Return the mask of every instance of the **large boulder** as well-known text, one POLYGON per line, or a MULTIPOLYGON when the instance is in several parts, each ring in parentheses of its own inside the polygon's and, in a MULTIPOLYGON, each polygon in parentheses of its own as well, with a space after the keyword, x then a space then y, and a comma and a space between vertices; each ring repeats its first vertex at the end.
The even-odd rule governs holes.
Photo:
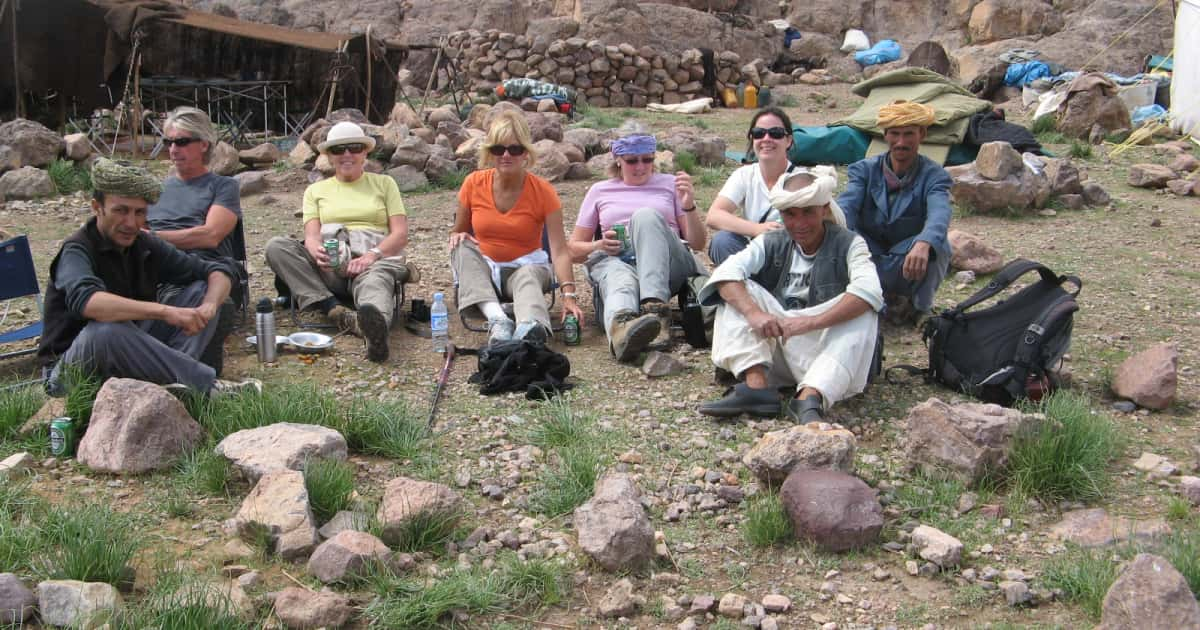
POLYGON ((389 116, 389 122, 407 127, 409 129, 413 129, 424 126, 421 120, 411 106, 403 102, 396 102, 389 116))
POLYGON ((586 158, 590 158, 598 154, 606 152, 608 149, 604 144, 604 138, 601 133, 593 129, 582 127, 567 129, 563 134, 563 141, 574 145, 580 148, 584 153, 586 158))
MULTIPOLYGON (((1129 111, 1124 102, 1118 97, 1115 85, 1105 79, 1087 89, 1072 92, 1064 104, 1060 106, 1056 129, 1068 137, 1086 139, 1090 137, 1093 127, 1098 127, 1103 134, 1124 129, 1129 129, 1132 125, 1129 111)), ((1076 84, 1087 77, 1080 77, 1072 85, 1076 84)))
POLYGON ((1168 408, 1176 400, 1178 351, 1174 343, 1161 343, 1128 358, 1118 367, 1112 382, 1113 392, 1120 397, 1129 399, 1143 407, 1159 410, 1168 408))
POLYGON ((792 522, 795 534, 799 538, 810 540, 831 551, 840 551, 867 546, 876 541, 883 525, 882 508, 877 498, 877 491, 856 477, 837 470, 810 470, 797 468, 788 475, 780 490, 781 501, 792 522))
POLYGON ((1128 180, 1129 185, 1141 188, 1165 188, 1169 181, 1176 179, 1176 174, 1168 167, 1163 165, 1150 163, 1141 163, 1130 166, 1128 180))
POLYGON ((1074 510, 1063 513, 1061 520, 1050 527, 1048 533, 1051 538, 1083 547, 1099 547, 1112 545, 1121 542, 1149 542, 1170 533, 1170 527, 1161 519, 1135 520, 1120 516, 1112 517, 1102 508, 1091 508, 1074 510))
POLYGON ((550 140, 560 143, 563 139, 562 115, 557 113, 535 112, 523 112, 530 127, 532 140, 536 143, 543 140, 550 140))
POLYGON ((19 627, 32 615, 36 608, 37 602, 37 597, 23 582, 19 577, 12 573, 1 573, 0 578, 0 624, 19 627))
POLYGON ((1069 194, 1083 195, 1083 180, 1085 176, 1081 174, 1078 168, 1068 159, 1060 159, 1044 158, 1046 165, 1046 174, 1051 186, 1051 194, 1056 197, 1069 194))
POLYGON ((86 159, 92 154, 92 148, 86 135, 82 133, 74 133, 63 136, 64 148, 64 153, 67 158, 78 162, 86 159))
POLYGON ((318 535, 310 505, 303 473, 292 470, 280 470, 264 474, 244 500, 232 523, 239 535, 247 540, 261 540, 265 537, 272 550, 285 560, 298 561, 308 557, 318 542, 318 535))
POLYGON ((1052 34, 1063 28, 1064 22, 1062 13, 1047 3, 1040 0, 981 0, 971 11, 968 26, 971 42, 982 43, 1030 35, 1052 34))
POLYGON ((369 533, 350 530, 344 530, 319 545, 310 557, 307 567, 310 574, 325 583, 335 582, 358 576, 373 563, 381 565, 387 561, 390 550, 382 541, 369 533))
POLYGON ((956 566, 961 562, 964 544, 956 538, 937 529, 926 525, 920 525, 911 531, 911 540, 919 556, 923 559, 944 568, 956 566))
POLYGON ((1132 561, 1125 564, 1120 573, 1107 592, 1103 600, 1101 622, 1096 630, 1142 630, 1150 626, 1161 628, 1200 628, 1200 607, 1185 578, 1170 562, 1159 556, 1140 552, 1132 561))
POLYGON ((654 531, 640 501, 640 494, 632 477, 624 474, 608 474, 596 482, 594 496, 574 511, 574 523, 580 548, 599 565, 608 571, 634 571, 648 564, 654 558, 654 531))
POLYGON ((998 272, 1004 265, 1004 260, 1000 252, 976 235, 961 230, 953 229, 948 232, 948 240, 951 246, 952 252, 951 266, 960 270, 972 271, 976 274, 988 274, 998 272))
MULTIPOLYGON (((430 183, 426 173, 419 171, 416 167, 406 164, 400 166, 388 169, 385 173, 395 181, 400 192, 409 192, 424 188, 430 183)), ((435 158, 429 158, 430 161, 435 158)))
POLYGON ((981 145, 974 164, 979 174, 986 179, 994 181, 1001 181, 1011 176, 1020 174, 1024 167, 1021 156, 1008 142, 1000 141, 991 141, 981 145))
POLYGON ((267 175, 267 171, 257 170, 252 171, 245 171, 232 176, 238 183, 240 196, 245 197, 266 191, 268 187, 267 175))
POLYGON ((809 423, 767 433, 744 454, 742 461, 763 483, 777 485, 783 482, 794 469, 826 469, 852 473, 856 441, 854 434, 843 428, 821 423, 809 423))
POLYGON ((123 606, 123 600, 116 588, 106 583, 95 583, 72 580, 47 580, 38 584, 38 610, 42 624, 49 626, 92 628, 105 626, 108 617, 120 611, 123 606))
POLYGON ((302 167, 312 163, 316 160, 319 154, 310 144, 300 139, 290 152, 288 156, 289 163, 296 167, 302 167))
POLYGON ((535 143, 534 148, 537 154, 537 160, 529 171, 550 182, 561 181, 569 169, 571 162, 559 147, 557 142, 550 140, 542 140, 535 143))
POLYGON ((999 180, 986 178, 978 169, 978 161, 969 164, 947 167, 947 173, 952 177, 951 197, 955 203, 968 206, 978 213, 988 213, 998 211, 1018 210, 1034 207, 1042 207, 1049 198, 1050 190, 1050 183, 1044 172, 1038 173, 1023 166, 1017 171, 999 180))
POLYGON ((401 141, 397 146, 390 159, 390 164, 396 166, 409 165, 422 172, 432 152, 431 145, 414 136, 409 136, 401 141))
POLYGON ((287 628, 297 630, 311 630, 319 628, 339 628, 345 626, 354 614, 354 607, 346 596, 328 591, 315 592, 309 589, 292 586, 281 590, 275 598, 274 607, 275 613, 287 628))
POLYGON ((694 128, 686 127, 673 127, 668 129, 658 143, 661 148, 673 151, 676 155, 684 151, 691 153, 695 157, 698 164, 706 166, 720 166, 725 162, 726 141, 719 135, 708 133, 699 133, 694 128))
POLYGON ((241 162, 251 167, 267 165, 271 165, 280 160, 283 156, 282 151, 273 143, 265 142, 251 148, 243 150, 239 152, 239 158, 241 162))
POLYGON ((422 481, 405 477, 398 477, 387 483, 376 517, 383 529, 381 536, 385 543, 395 545, 401 540, 405 526, 415 518, 434 517, 445 519, 456 519, 462 508, 462 499, 454 490, 442 484, 422 481))
POLYGON ((78 445, 77 459, 93 470, 114 473, 138 473, 170 467, 181 455, 195 447, 203 436, 203 429, 189 414, 181 402, 159 385, 133 379, 111 378, 106 381, 96 396, 88 429, 78 445))
POLYGON ((311 458, 319 458, 345 460, 347 456, 347 445, 344 437, 338 431, 317 425, 290 423, 278 423, 270 425, 238 431, 225 437, 215 448, 216 453, 229 459, 238 470, 250 481, 256 481, 266 473, 284 470, 302 470, 307 460, 311 458))
POLYGON ((44 170, 30 166, 24 166, 0 175, 0 201, 26 199, 34 199, 56 195, 58 191, 48 173, 44 170))
POLYGON ((0 145, 8 145, 19 157, 21 166, 45 167, 62 154, 64 146, 63 138, 53 131, 34 121, 19 118, 0 125, 0 145))
POLYGON ((993 404, 965 403, 950 405, 935 397, 913 407, 906 418, 906 456, 910 464, 930 474, 948 473, 968 484, 978 481, 987 471, 1000 469, 1006 462, 1013 437, 1029 423, 1043 421, 1043 417, 1037 414, 1027 414, 993 404))
POLYGON ((241 166, 240 155, 236 148, 225 142, 221 141, 212 149, 209 160, 208 166, 211 171, 219 175, 227 176, 231 176, 239 170, 241 166))

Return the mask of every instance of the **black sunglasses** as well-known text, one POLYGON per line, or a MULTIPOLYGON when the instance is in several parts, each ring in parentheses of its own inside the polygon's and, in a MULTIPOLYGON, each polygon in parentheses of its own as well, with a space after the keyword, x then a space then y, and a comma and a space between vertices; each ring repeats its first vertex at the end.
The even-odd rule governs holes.
POLYGON ((192 137, 168 138, 163 136, 162 141, 165 146, 169 147, 173 145, 181 147, 185 147, 194 142, 201 141, 201 139, 192 137))
POLYGON ((772 139, 781 140, 789 134, 786 129, 782 127, 774 127, 768 128, 754 127, 749 131, 748 135, 753 139, 757 140, 769 135, 772 139))
POLYGON ((627 164, 632 165, 639 163, 640 162, 643 164, 653 164, 656 158, 652 156, 646 156, 640 157, 633 156, 635 157, 624 157, 620 159, 627 164))
POLYGON ((366 150, 366 145, 359 143, 351 143, 349 144, 336 145, 328 148, 327 152, 332 155, 341 155, 347 152, 358 154, 366 150))
POLYGON ((514 157, 523 155, 526 151, 526 147, 520 144, 515 144, 511 145, 492 145, 488 147, 488 150, 491 155, 498 157, 502 156, 507 151, 508 154, 514 157))

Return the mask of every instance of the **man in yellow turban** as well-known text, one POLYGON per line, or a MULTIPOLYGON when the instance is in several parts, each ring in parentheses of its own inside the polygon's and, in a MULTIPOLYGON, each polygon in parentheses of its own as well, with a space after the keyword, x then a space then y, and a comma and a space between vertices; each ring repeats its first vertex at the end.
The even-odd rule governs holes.
POLYGON ((93 167, 93 215, 79 230, 67 237, 51 264, 43 312, 43 333, 39 341, 38 358, 50 372, 46 389, 53 395, 63 395, 70 387, 62 368, 69 365, 101 378, 125 377, 161 384, 179 383, 202 394, 230 388, 234 385, 216 379, 215 369, 199 360, 211 342, 219 352, 223 339, 215 339, 218 309, 228 295, 236 270, 227 262, 205 260, 183 252, 145 230, 148 206, 159 198, 162 188, 158 180, 142 169, 101 158, 93 167), (161 303, 157 297, 160 282, 185 286, 181 292, 161 303))
POLYGON ((887 318, 893 322, 919 322, 932 308, 933 296, 948 270, 951 254, 947 233, 952 212, 949 197, 952 179, 940 165, 917 153, 929 127, 937 121, 933 107, 908 101, 895 101, 880 108, 877 120, 889 149, 886 153, 849 165, 847 188, 837 199, 845 213, 847 226, 861 235, 869 246, 885 296, 887 318))

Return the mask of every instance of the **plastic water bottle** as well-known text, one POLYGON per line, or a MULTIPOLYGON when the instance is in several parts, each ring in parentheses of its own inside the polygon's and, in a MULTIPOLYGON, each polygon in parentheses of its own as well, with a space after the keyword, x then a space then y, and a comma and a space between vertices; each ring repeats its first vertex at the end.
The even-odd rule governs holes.
POLYGON ((256 307, 256 340, 258 360, 265 363, 275 362, 277 358, 276 331, 273 303, 270 298, 261 298, 256 307))
POLYGON ((440 292, 436 292, 433 297, 433 303, 430 309, 430 325, 434 351, 440 353, 446 352, 449 341, 449 326, 448 313, 444 298, 444 294, 440 292))

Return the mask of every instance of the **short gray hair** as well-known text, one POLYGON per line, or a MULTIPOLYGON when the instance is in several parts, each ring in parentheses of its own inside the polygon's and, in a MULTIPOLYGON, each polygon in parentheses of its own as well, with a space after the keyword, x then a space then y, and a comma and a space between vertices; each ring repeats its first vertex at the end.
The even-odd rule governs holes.
POLYGON ((204 155, 204 163, 207 164, 218 141, 218 134, 206 112, 191 106, 181 106, 171 111, 167 116, 164 126, 164 131, 169 127, 189 133, 191 136, 209 143, 204 155))
MULTIPOLYGON (((638 135, 653 135, 653 133, 647 125, 639 120, 631 119, 627 119, 616 129, 617 135, 617 139, 638 135)), ((606 174, 611 178, 620 178, 621 168, 621 158, 614 156, 614 158, 606 170, 606 174)))

